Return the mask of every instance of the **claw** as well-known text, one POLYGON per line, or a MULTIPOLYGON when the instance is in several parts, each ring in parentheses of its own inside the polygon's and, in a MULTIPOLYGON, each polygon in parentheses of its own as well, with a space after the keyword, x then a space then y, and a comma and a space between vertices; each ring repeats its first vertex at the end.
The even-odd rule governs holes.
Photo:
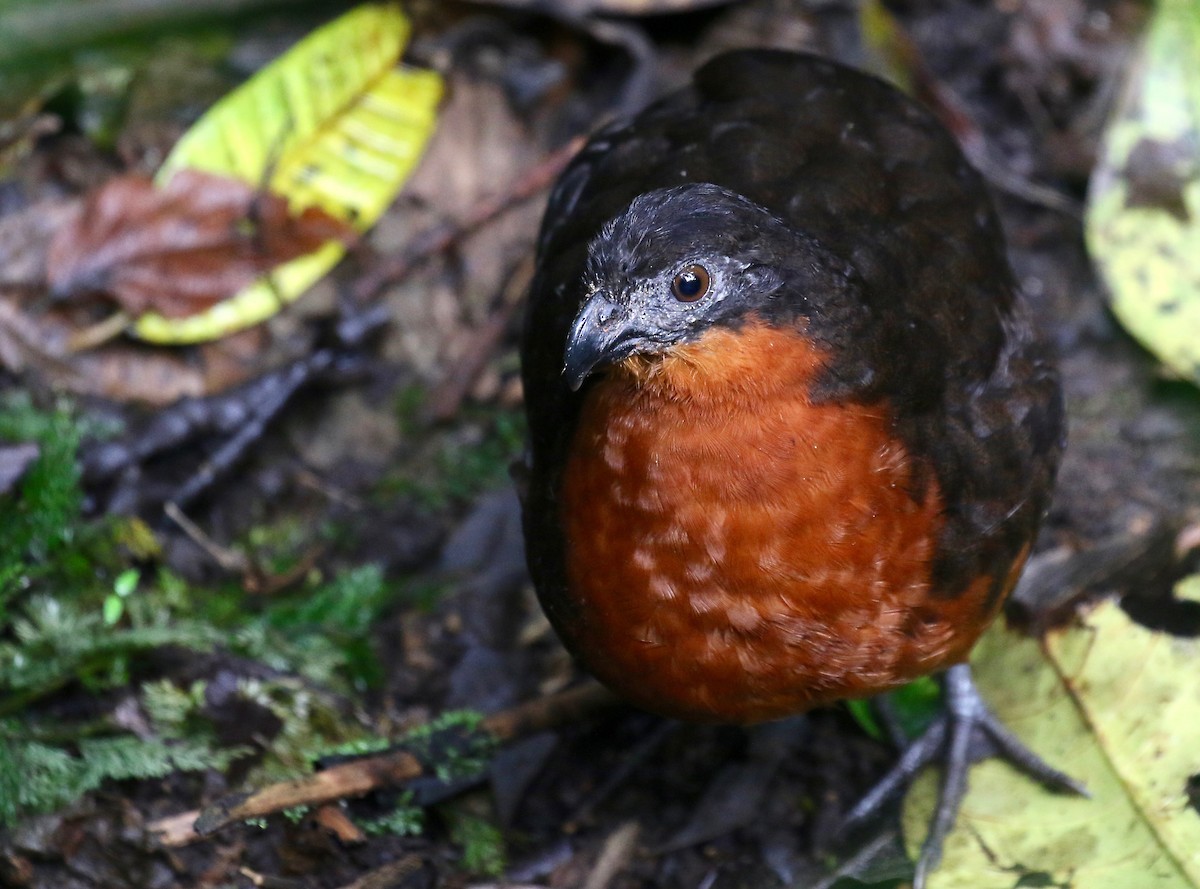
POLYGON ((906 787, 922 768, 940 756, 944 768, 937 806, 916 865, 912 889, 923 889, 928 877, 940 862, 944 841, 953 827, 966 790, 968 770, 973 761, 972 746, 981 741, 989 751, 985 756, 999 756, 1050 788, 1087 797, 1089 793, 1081 782, 1047 764, 1016 737, 989 709, 973 682, 969 665, 963 664, 949 668, 944 675, 945 710, 921 736, 908 746, 895 766, 848 814, 843 823, 843 831, 856 827, 877 814, 906 787))

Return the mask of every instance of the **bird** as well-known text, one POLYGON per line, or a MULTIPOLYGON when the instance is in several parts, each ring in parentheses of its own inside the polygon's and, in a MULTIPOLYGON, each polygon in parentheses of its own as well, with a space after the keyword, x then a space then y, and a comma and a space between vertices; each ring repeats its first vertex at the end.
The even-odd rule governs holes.
POLYGON ((932 114, 881 79, 817 55, 751 48, 720 54, 696 70, 689 85, 596 132, 562 173, 547 199, 520 346, 529 443, 524 466, 523 520, 528 566, 543 609, 567 648, 601 682, 640 708, 689 721, 756 724, 838 701, 875 695, 932 673, 944 675, 945 711, 849 818, 866 818, 933 758, 948 756, 938 809, 916 866, 918 886, 936 866, 965 789, 972 738, 978 738, 1050 786, 1082 793, 1082 784, 1038 759, 989 710, 972 682, 967 656, 1014 588, 1048 506, 1066 435, 1060 377, 1007 261, 1005 241, 986 185, 932 114))

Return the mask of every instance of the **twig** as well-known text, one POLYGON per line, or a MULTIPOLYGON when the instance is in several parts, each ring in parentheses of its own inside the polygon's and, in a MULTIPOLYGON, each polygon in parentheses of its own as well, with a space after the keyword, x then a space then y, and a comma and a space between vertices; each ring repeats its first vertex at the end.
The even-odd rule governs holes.
POLYGON ((204 551, 225 571, 231 573, 245 573, 251 570, 250 562, 243 554, 222 546, 214 541, 208 534, 187 516, 175 502, 169 500, 164 506, 164 514, 178 525, 185 535, 204 551))
POLYGON ((126 312, 116 311, 103 320, 76 332, 70 336, 66 345, 66 353, 71 354, 96 348, 116 338, 128 328, 133 319, 126 312))
POLYGON ((531 701, 499 712, 484 719, 482 727, 501 742, 507 742, 576 721, 618 704, 619 700, 614 694, 595 682, 590 681, 586 684, 531 701))
MULTIPOLYGON (((336 764, 304 778, 274 784, 247 794, 234 794, 216 802, 202 811, 193 811, 159 819, 147 827, 165 847, 186 845, 231 824, 303 805, 318 806, 340 799, 361 796, 380 788, 396 786, 426 774, 426 767, 409 750, 399 749, 336 764)), ((568 723, 613 705, 618 699, 595 682, 582 686, 505 710, 483 719, 482 728, 500 742, 506 742, 568 723)))
POLYGON ((189 538, 215 561, 220 568, 228 573, 241 575, 243 588, 253 596, 271 596, 301 580, 313 569, 327 548, 324 544, 317 544, 309 547, 291 568, 276 574, 264 570, 247 556, 237 551, 220 545, 184 513, 175 501, 167 501, 163 507, 164 514, 178 525, 189 538))
POLYGON ((1051 187, 1034 182, 1011 170, 995 159, 980 128, 957 93, 937 78, 926 62, 920 48, 907 29, 889 15, 894 44, 891 48, 892 64, 903 68, 912 78, 913 93, 925 103, 956 138, 965 155, 993 186, 1010 195, 1078 219, 1083 215, 1079 204, 1067 195, 1051 187))
MULTIPOLYGON (((137 487, 136 470, 152 458, 176 450, 207 434, 225 439, 203 464, 164 499, 182 508, 204 493, 239 464, 270 424, 303 388, 322 382, 337 382, 349 377, 363 360, 360 353, 365 340, 388 321, 385 309, 377 309, 344 317, 334 329, 332 343, 220 395, 183 399, 160 411, 145 428, 125 439, 92 442, 81 451, 80 457, 86 485, 95 485, 117 478, 117 488, 108 501, 109 510, 115 502, 128 502, 126 508, 135 512, 144 499, 137 487)), ((0 325, 3 321, 3 303, 0 303, 0 325)))
MULTIPOLYGON (((895 828, 877 835, 859 849, 849 858, 839 864, 835 871, 816 884, 812 884, 811 889, 830 889, 847 876, 857 876, 872 862, 898 841, 895 828)), ((803 889, 800 884, 796 883, 789 889, 803 889)))
POLYGON ((336 836, 339 842, 345 845, 358 845, 366 842, 367 836, 346 814, 340 806, 332 804, 328 804, 319 807, 314 811, 313 816, 315 823, 336 836))
POLYGON ((471 388, 495 352, 519 307, 533 274, 533 259, 529 254, 519 262, 504 286, 498 303, 484 323, 472 331, 463 346, 461 359, 453 363, 448 375, 435 389, 430 398, 429 417, 438 423, 454 418, 471 388))
POLYGON ((996 158, 978 126, 967 110, 964 102, 949 86, 937 80, 922 61, 915 71, 920 95, 958 138, 963 151, 975 166, 998 190, 1037 206, 1041 206, 1076 219, 1082 219, 1082 210, 1078 202, 1055 188, 1035 182, 1010 169, 996 158))
POLYGON ((291 567, 283 571, 276 573, 266 570, 261 565, 252 562, 250 569, 243 577, 243 587, 249 594, 264 597, 273 596, 299 582, 309 575, 328 549, 326 543, 316 543, 308 547, 291 567))
POLYGON ((397 861, 390 862, 365 874, 351 883, 346 885, 341 889, 389 889, 400 886, 405 879, 422 868, 424 862, 418 855, 409 855, 397 861))
POLYGON ((277 377, 278 385, 252 406, 252 412, 232 435, 213 452, 193 474, 170 495, 168 502, 182 508, 192 503, 211 488, 247 455, 254 444, 262 438, 268 426, 283 410, 297 392, 332 363, 334 356, 330 350, 322 349, 288 368, 277 377))
POLYGON ((636 850, 640 829, 637 821, 628 821, 611 833, 605 843, 600 855, 584 883, 583 889, 607 889, 614 880, 628 865, 636 850))
POLYGON ((309 469, 302 466, 295 470, 294 477, 295 481, 299 486, 307 488, 321 495, 334 504, 347 509, 356 511, 366 509, 363 499, 348 492, 309 469))
POLYGON ((1175 516, 1158 517, 1149 527, 1111 535, 1079 553, 1063 547, 1040 554, 1030 561, 1010 599, 1009 612, 1028 632, 1041 633, 1070 616, 1077 601, 1092 590, 1130 585, 1145 591, 1151 589, 1169 591, 1172 582, 1184 572, 1174 559, 1174 549, 1179 521, 1175 516))
POLYGON ((509 209, 535 196, 550 186, 584 144, 585 138, 580 136, 550 154, 528 171, 507 191, 481 200, 462 220, 436 227, 418 237, 410 249, 393 261, 381 264, 363 276, 354 288, 354 297, 362 305, 377 297, 386 287, 403 279, 422 263, 446 250, 509 209))
POLYGON ((301 880, 274 876, 261 873, 245 866, 240 866, 238 870, 239 874, 250 881, 252 885, 261 889, 305 889, 307 883, 301 880))

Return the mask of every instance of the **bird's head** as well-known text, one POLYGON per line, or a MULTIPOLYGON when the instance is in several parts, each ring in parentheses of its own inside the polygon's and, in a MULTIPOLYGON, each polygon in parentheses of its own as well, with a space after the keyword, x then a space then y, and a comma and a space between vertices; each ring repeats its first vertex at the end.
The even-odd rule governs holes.
MULTIPOLYGON (((659 355, 696 340, 716 325, 736 328, 749 317, 770 318, 781 308, 795 315, 805 312, 803 292, 779 303, 778 296, 791 279, 796 262, 819 248, 763 207, 738 194, 712 184, 698 183, 651 191, 636 197, 624 211, 606 223, 589 244, 585 272, 585 299, 570 329, 564 355, 564 375, 571 388, 577 390, 593 371, 637 355, 659 355)), ((813 257, 809 268, 823 265, 813 257)))

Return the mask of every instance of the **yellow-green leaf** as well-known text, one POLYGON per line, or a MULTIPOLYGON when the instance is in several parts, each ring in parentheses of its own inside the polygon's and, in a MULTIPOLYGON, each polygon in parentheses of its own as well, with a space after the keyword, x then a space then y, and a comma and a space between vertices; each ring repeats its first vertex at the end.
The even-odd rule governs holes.
MULTIPOLYGON (((1200 885, 1200 816, 1189 804, 1186 792, 1189 777, 1200 771, 1200 642, 1175 638, 1137 626, 1114 602, 1103 603, 1083 618, 1083 625, 1049 635, 1044 645, 997 627, 986 635, 973 658, 978 685, 1000 718, 1038 754, 1088 784, 1091 800, 1047 792, 1008 764, 990 760, 971 769, 969 790, 955 830, 947 841, 943 863, 929 880, 929 889, 1009 889, 1016 885, 1067 885, 1101 889, 1194 889, 1200 885)), ((937 775, 928 774, 915 784, 905 806, 905 830, 914 852, 925 832, 936 791, 937 775)))
MULTIPOLYGON (((316 31, 215 105, 179 142, 159 173, 160 184, 185 167, 239 178, 285 196, 294 214, 314 205, 365 232, 389 206, 414 167, 431 134, 442 89, 441 77, 431 71, 395 66, 409 35, 408 21, 393 5, 371 4, 358 7, 316 31)), ((205 312, 179 320, 148 313, 136 320, 134 333, 153 342, 182 343, 213 339, 262 321, 302 294, 343 256, 344 245, 331 242, 319 250, 277 268, 272 274, 205 312)))
POLYGON ((864 0, 858 7, 858 20, 864 46, 868 51, 873 70, 910 95, 916 92, 914 69, 916 63, 914 58, 915 48, 905 31, 881 0, 864 0))
POLYGON ((1087 243, 1108 287, 1113 310, 1124 326, 1177 374, 1200 383, 1200 0, 1159 0, 1129 72, 1124 90, 1108 129, 1091 183, 1087 216, 1087 243))

